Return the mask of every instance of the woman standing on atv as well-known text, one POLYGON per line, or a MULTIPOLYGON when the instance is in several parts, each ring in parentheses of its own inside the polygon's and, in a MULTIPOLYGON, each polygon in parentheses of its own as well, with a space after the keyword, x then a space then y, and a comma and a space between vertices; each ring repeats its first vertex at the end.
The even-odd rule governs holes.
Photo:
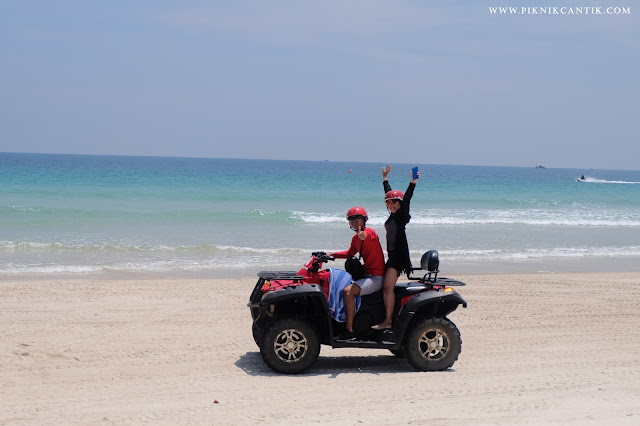
POLYGON ((338 340, 351 340, 356 338, 353 329, 353 322, 355 314, 355 297, 367 295, 380 290, 383 284, 385 270, 384 255, 378 236, 374 229, 365 226, 369 216, 363 207, 353 207, 347 211, 347 219, 351 229, 356 233, 352 238, 350 248, 345 251, 331 253, 330 256, 337 258, 350 258, 359 252, 363 261, 364 277, 353 282, 344 289, 344 297, 346 316, 346 329, 338 338, 338 340))
POLYGON ((390 215, 385 223, 388 259, 386 263, 386 269, 383 287, 383 296, 386 313, 385 321, 372 327, 376 330, 390 329, 392 325, 392 318, 395 302, 394 289, 400 274, 404 273, 408 275, 411 271, 411 264, 405 227, 410 220, 410 201, 417 181, 420 177, 420 171, 417 172, 417 178, 411 180, 405 194, 398 190, 392 190, 386 176, 391 172, 391 165, 387 164, 382 171, 385 202, 390 215))

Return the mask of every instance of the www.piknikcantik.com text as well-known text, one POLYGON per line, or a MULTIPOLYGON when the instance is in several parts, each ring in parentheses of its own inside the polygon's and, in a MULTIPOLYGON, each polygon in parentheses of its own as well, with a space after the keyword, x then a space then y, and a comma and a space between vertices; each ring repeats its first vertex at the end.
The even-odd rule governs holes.
POLYGON ((489 13, 499 15, 631 15, 631 7, 612 7, 614 6, 606 7, 593 6, 583 7, 553 6, 543 7, 539 6, 523 7, 501 6, 489 6, 489 13))

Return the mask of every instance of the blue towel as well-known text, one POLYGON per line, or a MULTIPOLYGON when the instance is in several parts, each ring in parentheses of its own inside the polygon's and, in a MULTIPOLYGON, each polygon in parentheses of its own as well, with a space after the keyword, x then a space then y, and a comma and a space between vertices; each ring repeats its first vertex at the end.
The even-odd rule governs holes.
MULTIPOLYGON (((331 268, 330 270, 329 287, 329 293, 328 304, 330 313, 333 318, 339 322, 346 322, 346 314, 344 300, 344 288, 353 282, 352 276, 344 270, 331 268)), ((355 296, 355 311, 357 312, 360 306, 361 300, 360 296, 355 296)))

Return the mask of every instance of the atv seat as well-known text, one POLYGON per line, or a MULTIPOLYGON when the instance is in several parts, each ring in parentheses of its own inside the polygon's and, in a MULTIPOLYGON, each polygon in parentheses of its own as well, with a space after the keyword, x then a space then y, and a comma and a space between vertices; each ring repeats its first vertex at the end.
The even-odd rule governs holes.
POLYGON ((395 285, 394 292, 396 298, 402 298, 410 296, 420 292, 424 291, 427 286, 423 284, 414 282, 408 283, 400 283, 395 285))
POLYGON ((436 281, 429 281, 425 283, 419 282, 399 283, 395 285, 394 292, 396 298, 402 298, 411 296, 415 294, 434 287, 436 286, 440 288, 456 286, 463 286, 466 284, 458 280, 443 277, 439 277, 436 281))

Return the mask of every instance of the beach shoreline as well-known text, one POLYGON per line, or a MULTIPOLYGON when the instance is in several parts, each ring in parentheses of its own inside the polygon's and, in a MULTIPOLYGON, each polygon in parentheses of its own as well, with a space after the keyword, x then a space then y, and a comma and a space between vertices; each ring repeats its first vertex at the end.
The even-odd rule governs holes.
POLYGON ((86 279, 14 280, 0 282, 0 377, 1 423, 173 423, 244 424, 248 421, 266 424, 309 423, 336 424, 550 424, 635 424, 640 416, 640 367, 636 364, 640 346, 640 320, 636 312, 640 301, 640 273, 576 273, 465 275, 455 276, 468 284, 457 289, 470 305, 449 315, 461 331, 463 343, 461 356, 452 369, 441 373, 419 373, 385 350, 322 348, 317 364, 304 375, 288 376, 275 374, 264 365, 251 335, 251 319, 246 303, 256 278, 210 279, 86 279))
MULTIPOLYGON (((456 277, 462 275, 532 275, 590 273, 640 273, 640 261, 634 256, 621 257, 608 256, 600 258, 560 258, 533 260, 495 261, 464 261, 440 259, 440 271, 443 276, 456 277)), ((81 280, 105 280, 109 281, 120 280, 210 280, 225 279, 254 280, 258 272, 257 268, 217 269, 206 269, 193 271, 180 269, 155 271, 145 270, 122 270, 104 268, 89 272, 55 272, 51 273, 33 272, 32 273, 0 271, 0 283, 14 281, 81 280)), ((299 264, 292 264, 287 268, 277 268, 277 270, 286 270, 297 271, 307 258, 302 257, 299 264)), ((325 264, 326 268, 343 268, 343 261, 325 264)), ((414 264, 419 265, 419 259, 413 259, 414 264)), ((271 270, 266 264, 261 270, 271 270)), ((403 275, 400 280, 408 281, 403 275)))

